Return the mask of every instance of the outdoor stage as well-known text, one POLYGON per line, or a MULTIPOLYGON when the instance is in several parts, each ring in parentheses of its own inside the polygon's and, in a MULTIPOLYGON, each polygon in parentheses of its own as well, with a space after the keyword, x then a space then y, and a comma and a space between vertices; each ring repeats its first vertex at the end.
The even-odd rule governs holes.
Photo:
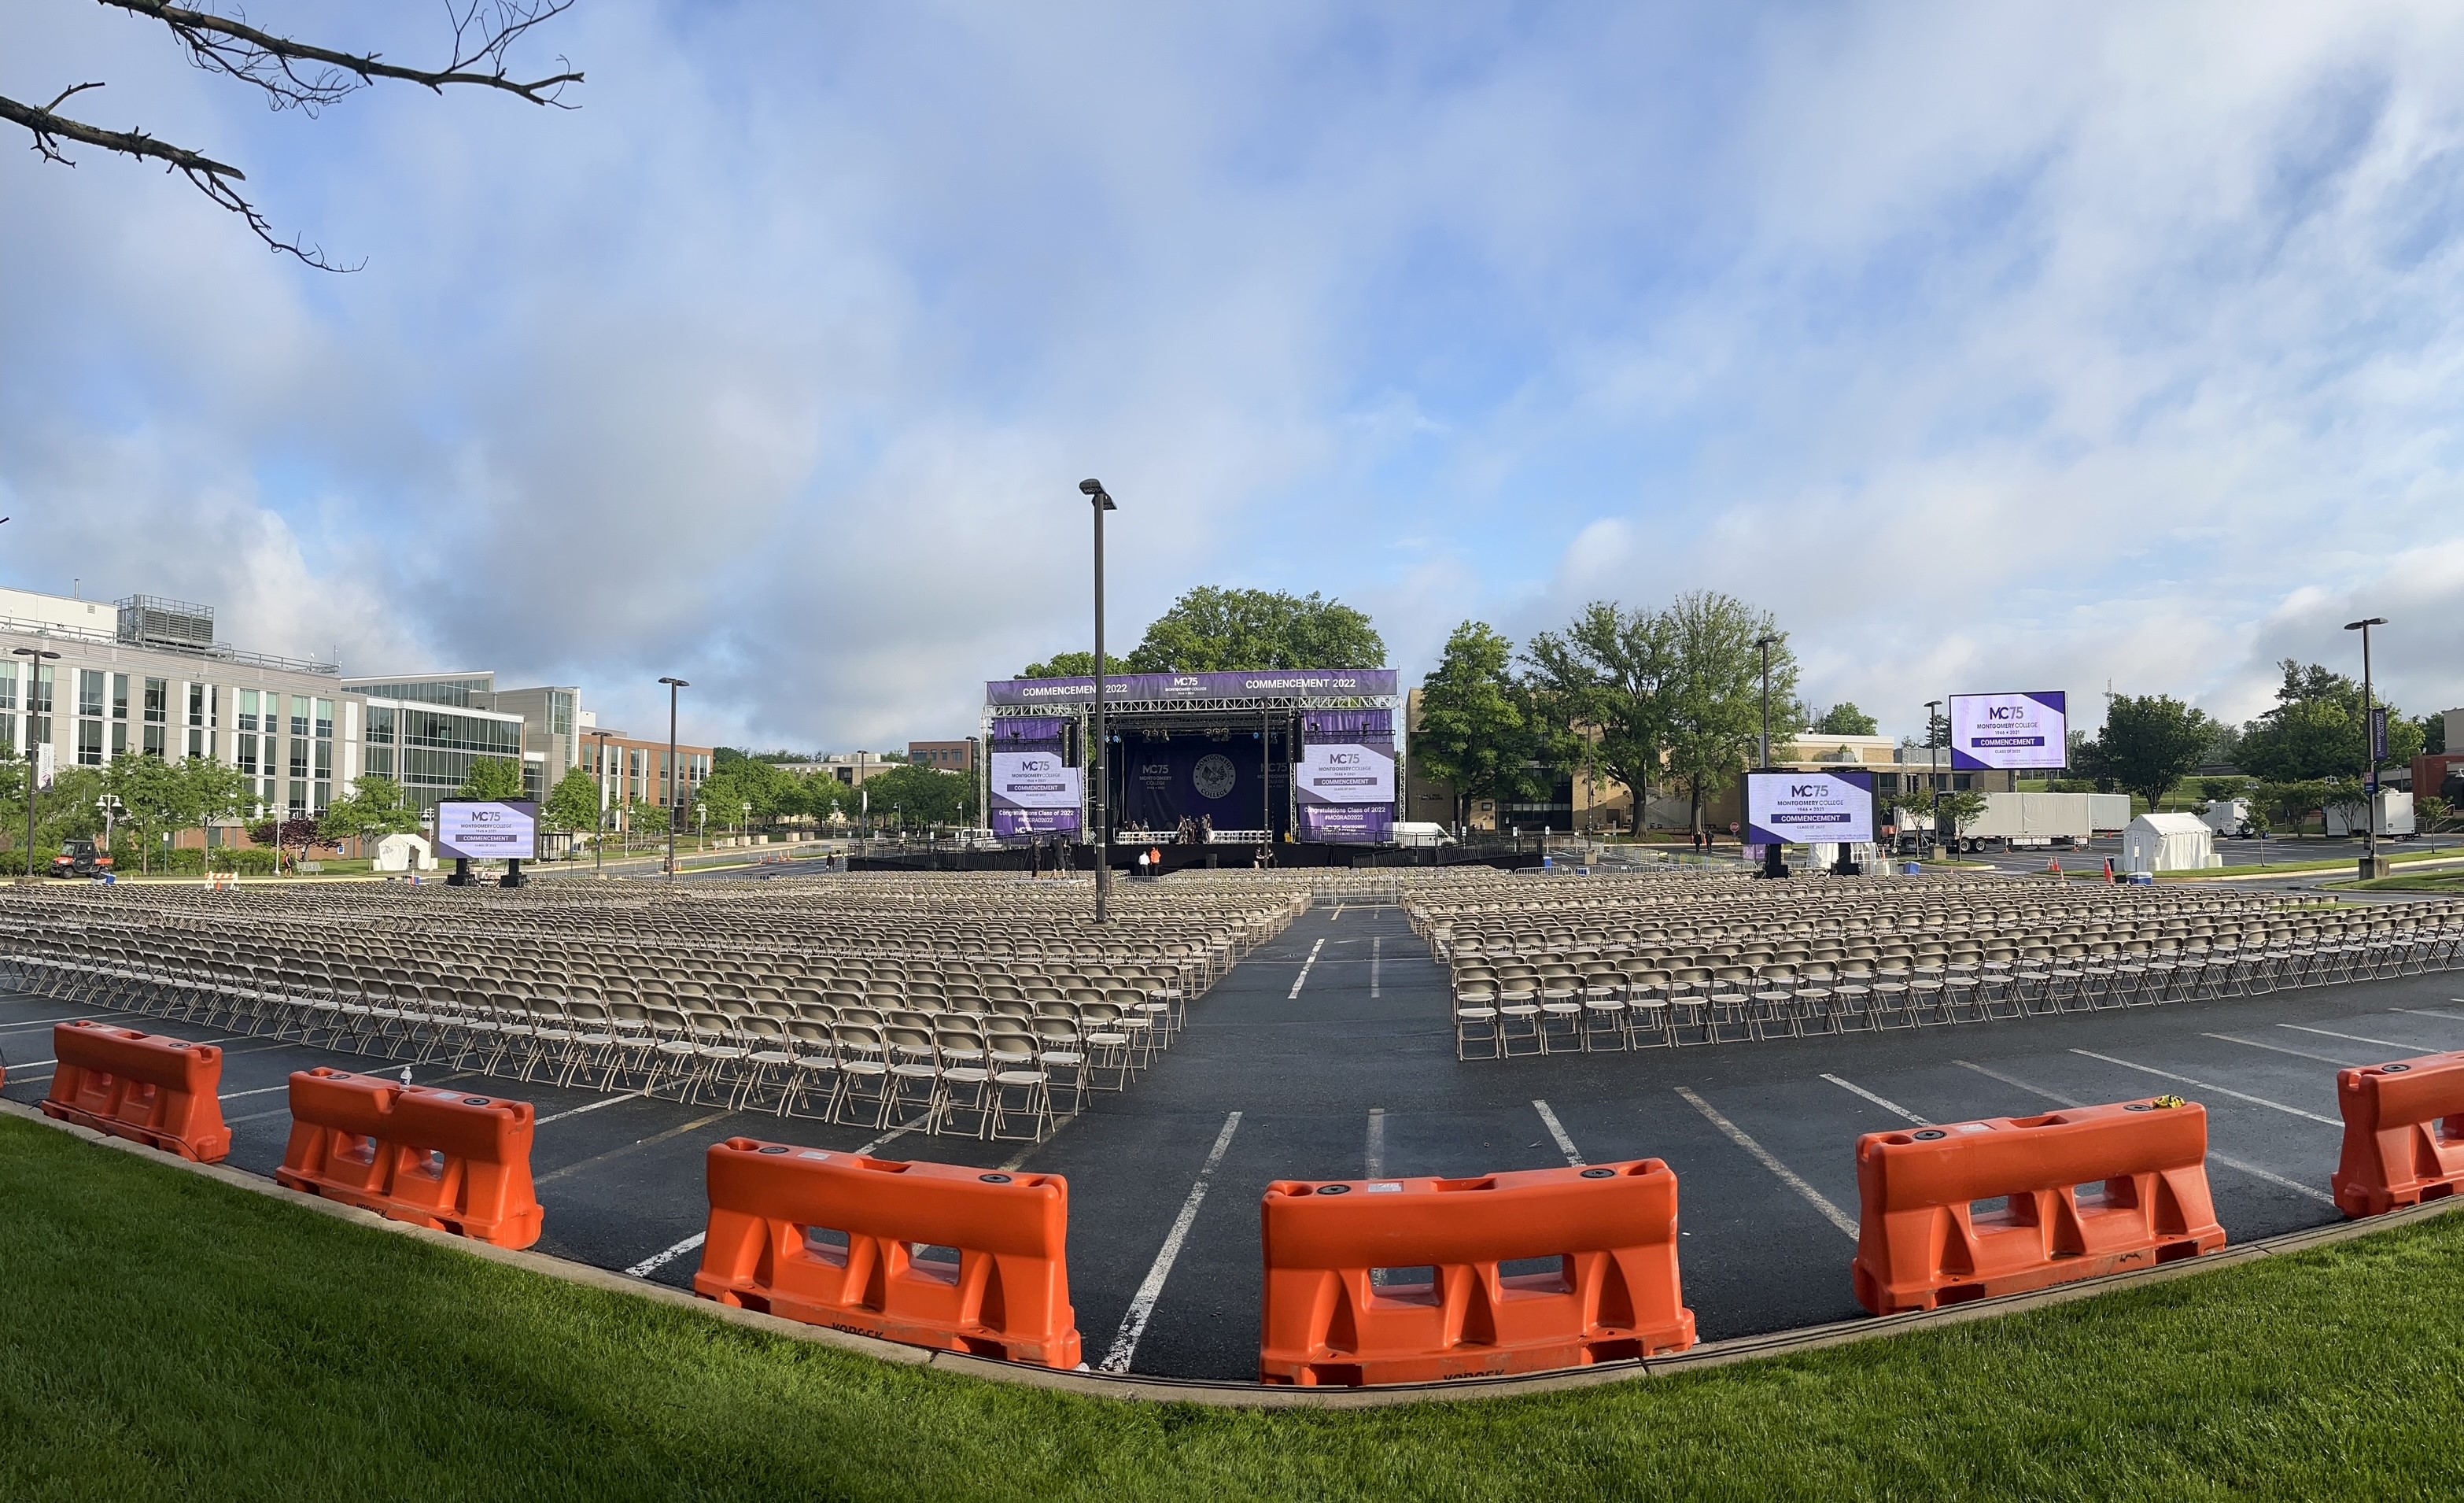
POLYGON ((1106 748, 1091 759, 1093 678, 1012 679, 988 683, 981 728, 987 749, 980 785, 991 830, 1005 843, 1044 845, 1072 844, 1077 866, 1090 868, 1096 805, 1086 772, 1091 761, 1100 767, 1112 865, 1134 867, 1136 851, 1162 848, 1168 871, 1188 865, 1250 866, 1263 843, 1277 865, 1354 865, 1362 852, 1391 848, 1407 746, 1396 673, 1380 669, 1182 674, 1110 674, 1106 680, 1106 748), (1199 825, 1213 831, 1212 843, 1193 845, 1180 838, 1199 825))

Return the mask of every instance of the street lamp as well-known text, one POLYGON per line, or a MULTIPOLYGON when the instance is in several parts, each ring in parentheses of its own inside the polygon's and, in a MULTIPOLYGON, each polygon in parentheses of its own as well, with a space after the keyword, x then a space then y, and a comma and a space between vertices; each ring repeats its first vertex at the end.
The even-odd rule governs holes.
MULTIPOLYGON (((42 774, 42 753, 49 750, 48 740, 41 748, 34 745, 30 737, 25 751, 28 763, 27 788, 27 838, 25 851, 25 875, 30 881, 37 877, 34 868, 35 814, 35 792, 42 774)), ((31 711, 34 701, 34 682, 43 662, 61 658, 61 652, 32 647, 18 647, 11 650, 14 655, 29 659, 27 692, 23 700, 30 712, 26 719, 30 732, 35 719, 31 711)))
POLYGON ((599 755, 597 766, 600 794, 600 808, 595 829, 594 848, 594 876, 604 875, 604 841, 610 810, 610 801, 607 788, 608 769, 608 741, 610 737, 622 734, 605 728, 595 728, 591 733, 599 740, 599 755))
POLYGON ((1764 634, 1753 643, 1760 652, 1761 667, 1761 728, 1760 765, 1763 770, 1771 770, 1771 710, 1770 692, 1771 648, 1781 639, 1774 634, 1764 634))
POLYGON ((676 740, 677 695, 681 688, 690 686, 689 681, 673 676, 662 676, 658 681, 671 687, 671 719, 668 762, 665 768, 669 794, 670 821, 667 845, 667 873, 672 883, 677 877, 675 850, 678 814, 682 805, 676 740))
POLYGON ((1926 702, 1928 717, 1927 740, 1931 767, 1929 782, 1929 842, 1932 859, 1939 862, 1944 859, 1939 810, 1941 787, 1940 763, 1941 723, 1938 713, 1944 701, 1938 699, 1926 702))
POLYGON ((1093 523, 1093 591, 1094 687, 1092 719, 1092 741, 1088 762, 1093 786, 1091 806, 1095 840, 1094 917, 1098 924, 1109 922, 1109 833, 1105 776, 1106 755, 1106 665, 1104 635, 1104 515, 1118 508, 1098 478, 1083 479, 1078 489, 1091 500, 1093 523))
POLYGON ((2374 617, 2345 624, 2343 630, 2361 631, 2364 662, 2365 778, 2364 786, 2365 812, 2365 850, 2359 865, 2360 879, 2367 880, 2385 875, 2376 850, 2378 775, 2383 748, 2377 710, 2374 705, 2369 628, 2387 624, 2387 618, 2374 617))

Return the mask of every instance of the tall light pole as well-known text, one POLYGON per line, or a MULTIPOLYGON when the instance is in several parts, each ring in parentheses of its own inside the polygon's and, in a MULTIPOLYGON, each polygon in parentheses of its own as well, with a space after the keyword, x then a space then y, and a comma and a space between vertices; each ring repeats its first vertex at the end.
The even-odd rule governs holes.
POLYGON ((601 803, 594 833, 594 876, 604 875, 604 841, 611 802, 608 796, 608 740, 611 736, 619 734, 605 728, 595 728, 591 733, 599 741, 598 776, 601 803))
POLYGON ((1094 917, 1098 924, 1109 922, 1109 831, 1105 775, 1107 753, 1105 708, 1107 667, 1104 639, 1104 515, 1118 508, 1098 478, 1082 480, 1079 490, 1090 499, 1093 520, 1093 587, 1094 685, 1091 743, 1088 767, 1093 785, 1091 806, 1095 840, 1094 917))
POLYGON ((1928 816, 1932 824, 1927 836, 1933 860, 1939 861, 1944 858, 1939 812, 1940 795, 1940 760, 1941 723, 1938 713, 1944 701, 1938 699, 1926 702, 1928 717, 1927 740, 1931 765, 1928 789, 1930 802, 1928 816))
POLYGON ((2365 771, 2364 791, 2365 811, 2365 850, 2359 865, 2359 877, 2365 881, 2384 875, 2376 851, 2377 787, 2382 747, 2375 707, 2371 670, 2370 627, 2387 624, 2387 618, 2374 617, 2345 624, 2343 630, 2361 631, 2364 662, 2365 716, 2364 729, 2365 771))
POLYGON ((1771 770, 1771 709, 1770 693, 1771 649, 1780 638, 1771 634, 1765 634, 1757 639, 1755 645, 1760 652, 1761 665, 1761 725, 1760 766, 1763 770, 1771 770))
POLYGON ((681 688, 690 686, 689 682, 673 676, 664 676, 658 681, 671 687, 671 719, 668 762, 665 769, 669 795, 670 826, 668 832, 667 873, 671 883, 676 879, 676 828, 682 804, 682 781, 677 760, 677 696, 681 688))
MULTIPOLYGON (((39 877, 34 869, 35 814, 35 791, 40 773, 42 748, 35 745, 29 736, 24 748, 27 763, 27 837, 25 849, 25 877, 31 881, 39 877)), ((29 647, 12 648, 13 654, 27 659, 28 681, 20 702, 28 707, 27 722, 30 732, 33 722, 34 682, 43 662, 61 658, 59 652, 29 647)))

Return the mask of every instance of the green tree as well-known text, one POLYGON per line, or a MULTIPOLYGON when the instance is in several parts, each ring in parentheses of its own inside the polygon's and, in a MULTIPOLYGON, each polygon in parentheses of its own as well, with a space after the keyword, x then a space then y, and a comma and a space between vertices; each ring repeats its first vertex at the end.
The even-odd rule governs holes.
POLYGON ((599 781, 590 773, 577 766, 568 771, 555 785, 540 810, 541 822, 550 829, 568 833, 598 829, 601 817, 601 790, 599 781))
POLYGON ((2321 810, 2327 801, 2328 787, 2324 780, 2296 780, 2292 781, 2262 781, 2254 787, 2250 795, 2254 813, 2265 817, 2271 829, 2279 821, 2289 827, 2296 839, 2311 814, 2321 810))
POLYGON ((779 810, 783 815, 811 819, 817 828, 829 824, 834 815, 851 816, 857 803, 856 790, 825 772, 788 777, 779 810))
POLYGON ((2239 777, 2211 777, 2198 780, 2199 797, 2206 802, 2212 803, 2244 798, 2251 785, 2251 779, 2239 777))
POLYGON ((1513 643, 1485 623, 1466 620, 1452 632, 1438 666, 1423 678, 1419 722, 1411 736, 1411 750, 1426 772, 1450 784, 1455 791, 1457 826, 1465 825, 1474 800, 1507 801, 1536 792, 1542 784, 1530 765, 1546 747, 1531 696, 1510 674, 1513 643))
POLYGON ((739 757, 723 767, 715 764, 713 773, 694 790, 694 800, 704 807, 707 824, 733 829, 746 822, 762 827, 789 808, 785 807, 793 801, 795 777, 767 763, 739 757))
POLYGON ((338 846, 343 839, 373 839, 395 833, 417 833, 425 823, 419 811, 408 806, 402 786, 393 779, 377 775, 363 775, 355 781, 353 791, 330 805, 319 824, 319 838, 338 846))
POLYGON ((1938 824, 1935 834, 1937 841, 1955 837, 1960 829, 1980 819, 1990 807, 1985 793, 1969 790, 1942 790, 1930 806, 1938 824))
MULTIPOLYGON (((2275 707, 2245 727, 2236 764, 2245 771, 2271 782, 2315 781, 2339 776, 2361 776, 2366 767, 2367 750, 2362 689, 2354 680, 2320 666, 2287 659, 2278 664, 2284 675, 2275 707)), ((2421 721, 2407 718, 2393 706, 2380 701, 2387 717, 2388 761, 2401 764, 2420 754, 2427 735, 2421 721)))
POLYGON ((2166 695, 2137 696, 2118 696, 2109 702, 2105 728, 2079 753, 2079 769, 2101 781, 2109 779, 2119 789, 2145 797, 2151 810, 2158 809, 2174 784, 2199 765, 2212 739, 2213 723, 2204 713, 2166 695))
POLYGON ((2438 755, 2447 752, 2445 717, 2443 713, 2433 713, 2419 718, 2413 722, 2422 734, 2422 741, 2418 755, 2438 755))
POLYGON ((2426 833, 2444 832, 2457 820, 2457 812, 2454 806, 2446 798, 2435 794, 2416 795, 2414 807, 2418 826, 2426 833))
POLYGON ((1375 668, 1385 663, 1385 646, 1365 613, 1314 593, 1301 598, 1283 592, 1201 586, 1186 592, 1152 625, 1123 665, 1129 672, 1187 674, 1268 670, 1375 668))
POLYGON ((1736 781, 1757 749, 1762 721, 1762 657, 1755 641, 1766 635, 1778 637, 1770 653, 1770 689, 1774 726, 1784 725, 1778 714, 1793 703, 1799 668, 1771 614, 1722 593, 1705 591, 1680 596, 1664 614, 1671 665, 1666 699, 1669 777, 1689 793, 1691 829, 1702 831, 1704 806, 1736 781))
POLYGON ((1868 736, 1878 734, 1878 723, 1875 718, 1863 712, 1852 701, 1844 701, 1829 708, 1812 721, 1811 729, 1827 735, 1868 736))
POLYGON ((102 784, 105 792, 120 801, 119 825, 134 835, 140 857, 140 874, 150 873, 150 862, 161 836, 198 823, 201 816, 192 810, 194 786, 179 770, 157 755, 120 756, 103 769, 102 784))
MULTIPOLYGON (((1055 654, 1045 661, 1027 665, 1019 676, 1027 678, 1090 677, 1095 674, 1092 652, 1070 652, 1055 654)), ((1116 672, 1120 660, 1114 657, 1113 661, 1116 672)))
POLYGON ((1524 652, 1531 702, 1543 716, 1554 761, 1613 779, 1633 792, 1633 832, 1641 834, 1650 786, 1657 779, 1667 741, 1667 692, 1671 670, 1668 621, 1660 614, 1594 601, 1562 631, 1544 631, 1535 636, 1524 652))
POLYGON ((633 837, 662 839, 669 833, 672 822, 671 812, 666 806, 642 798, 633 798, 627 806, 626 826, 628 844, 633 837))
POLYGON ((462 785, 453 795, 454 799, 486 802, 518 800, 524 797, 524 783, 520 763, 511 759, 482 757, 473 760, 462 785))
POLYGON ((2367 786, 2361 778, 2354 776, 2338 776, 2324 780, 2321 814, 2332 811, 2341 815, 2347 832, 2357 831, 2365 827, 2369 819, 2369 800, 2367 786))
POLYGON ((888 816, 907 826, 973 826, 978 799, 977 779, 968 775, 946 771, 920 764, 907 764, 869 778, 864 785, 876 823, 888 816))

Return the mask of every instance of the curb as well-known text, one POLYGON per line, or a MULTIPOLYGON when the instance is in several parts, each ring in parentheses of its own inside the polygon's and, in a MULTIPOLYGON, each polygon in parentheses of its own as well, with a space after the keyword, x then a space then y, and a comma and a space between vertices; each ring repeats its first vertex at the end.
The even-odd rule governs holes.
POLYGON ((403 1236, 574 1285, 694 1312, 717 1321, 902 1365, 927 1367, 994 1381, 1089 1398, 1254 1409, 1355 1409, 1566 1392, 1789 1356, 2012 1315, 2307 1251, 2439 1217, 2464 1207, 2464 1197, 2448 1197, 2380 1215, 2240 1244, 2202 1257, 1930 1311, 1848 1320, 1789 1332, 1703 1343, 1682 1353, 1539 1374, 1361 1388, 1288 1388, 1138 1375, 1053 1370, 896 1343, 716 1303, 675 1289, 549 1254, 509 1249, 403 1223, 289 1188, 227 1164, 201 1164, 151 1147, 49 1117, 31 1105, 0 1098, 0 1116, 29 1121, 93 1143, 373 1230, 403 1236))

